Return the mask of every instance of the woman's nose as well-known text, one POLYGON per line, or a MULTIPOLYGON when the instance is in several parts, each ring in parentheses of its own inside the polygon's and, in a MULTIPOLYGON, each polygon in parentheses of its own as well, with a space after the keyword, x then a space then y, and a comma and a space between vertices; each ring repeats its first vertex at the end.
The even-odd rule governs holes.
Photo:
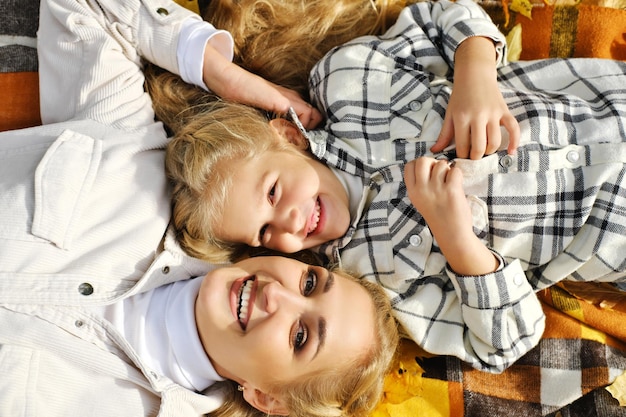
POLYGON ((265 285, 263 289, 263 293, 265 298, 265 309, 268 314, 272 314, 280 310, 291 311, 289 310, 299 311, 303 308, 305 299, 302 295, 298 293, 286 288, 277 282, 272 282, 265 285))

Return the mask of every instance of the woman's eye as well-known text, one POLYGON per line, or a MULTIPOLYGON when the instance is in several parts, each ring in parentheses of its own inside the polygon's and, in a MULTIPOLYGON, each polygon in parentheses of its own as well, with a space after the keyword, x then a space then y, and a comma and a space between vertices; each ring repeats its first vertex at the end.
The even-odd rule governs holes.
POLYGON ((308 337, 308 333, 307 329, 303 326, 301 322, 298 322, 296 329, 292 337, 292 343, 295 351, 300 350, 305 346, 308 337))
POLYGON ((264 244, 264 237, 266 232, 268 228, 268 225, 266 224, 260 229, 259 234, 259 241, 261 246, 265 245, 264 244))
POLYGON ((302 293, 305 297, 311 295, 317 286, 317 279, 318 279, 317 275, 313 270, 309 270, 303 279, 302 288, 302 293))

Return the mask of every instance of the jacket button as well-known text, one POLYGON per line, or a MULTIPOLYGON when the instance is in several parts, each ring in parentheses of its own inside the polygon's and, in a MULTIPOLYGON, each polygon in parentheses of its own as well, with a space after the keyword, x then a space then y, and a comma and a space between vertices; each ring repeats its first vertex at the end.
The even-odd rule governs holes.
POLYGON ((81 283, 78 288, 79 293, 86 296, 91 295, 94 291, 93 287, 91 284, 87 283, 81 283))
POLYGON ((168 266, 164 266, 162 269, 162 273, 164 274, 168 274, 170 271, 170 267, 168 266))
POLYGON ((169 15, 169 11, 166 9, 161 7, 157 9, 157 13, 162 16, 167 16, 169 15))

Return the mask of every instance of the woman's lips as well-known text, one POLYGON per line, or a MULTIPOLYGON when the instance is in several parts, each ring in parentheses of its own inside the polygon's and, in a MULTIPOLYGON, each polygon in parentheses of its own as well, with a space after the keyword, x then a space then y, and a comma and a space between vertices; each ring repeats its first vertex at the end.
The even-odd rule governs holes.
POLYGON ((236 280, 231 287, 230 296, 230 301, 231 311, 235 319, 240 325, 241 329, 245 331, 251 316, 256 296, 256 292, 257 284, 256 277, 252 276, 247 276, 236 280))

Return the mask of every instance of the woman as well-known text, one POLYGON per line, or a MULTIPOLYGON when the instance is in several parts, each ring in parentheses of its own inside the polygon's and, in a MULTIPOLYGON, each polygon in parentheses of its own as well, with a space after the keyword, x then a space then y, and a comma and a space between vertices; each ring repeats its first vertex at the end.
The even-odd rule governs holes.
POLYGON ((397 345, 398 336, 388 299, 379 286, 362 282, 338 270, 332 271, 284 257, 253 257, 233 265, 214 269, 203 277, 180 281, 129 297, 111 305, 89 306, 16 304, 0 306, 0 313, 3 378, 0 384, 0 412, 4 415, 24 415, 32 412, 55 416, 95 413, 106 416, 159 415, 265 416, 272 415, 322 416, 367 416, 380 397, 383 378, 397 345))
POLYGON ((43 126, 0 134, 0 210, 4 218, 0 227, 0 317, 2 354, 1 415, 17 415, 34 412, 58 415, 102 414, 107 415, 198 415, 212 411, 222 402, 185 388, 149 368, 131 344, 102 317, 107 306, 162 285, 195 276, 203 276, 215 267, 185 255, 167 230, 170 214, 168 185, 163 171, 164 147, 169 140, 161 124, 155 121, 151 100, 143 90, 142 58, 176 72, 185 69, 184 78, 223 96, 278 112, 292 105, 314 124, 318 115, 292 92, 280 89, 230 63, 230 38, 226 32, 217 31, 184 9, 168 1, 56 1, 42 2, 38 38, 41 103, 43 126), (188 69, 182 63, 190 56, 204 53, 204 66, 188 69))

